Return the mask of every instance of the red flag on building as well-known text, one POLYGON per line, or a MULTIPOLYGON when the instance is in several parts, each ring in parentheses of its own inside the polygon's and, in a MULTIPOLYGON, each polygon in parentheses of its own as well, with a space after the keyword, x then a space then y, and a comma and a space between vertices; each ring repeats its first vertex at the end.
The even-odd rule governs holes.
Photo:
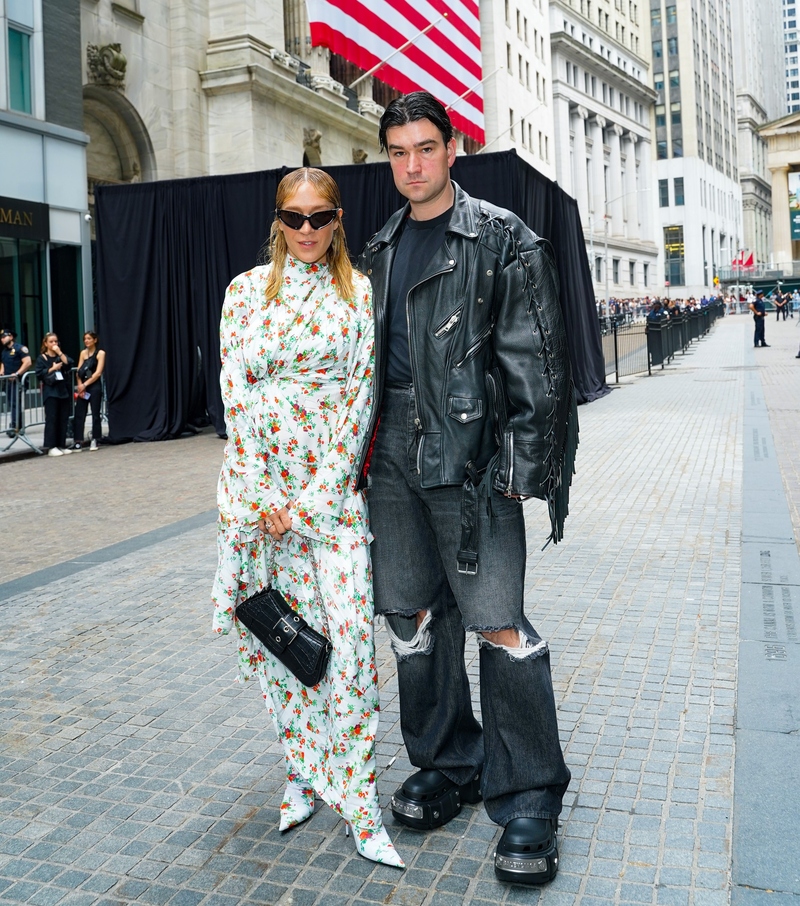
POLYGON ((480 142, 485 143, 483 104, 481 52, 479 0, 333 0, 307 0, 312 46, 324 46, 365 70, 371 69, 446 13, 446 17, 401 53, 396 54, 376 72, 375 77, 403 93, 426 89, 446 106, 455 105, 449 112, 454 126, 466 135, 480 142), (456 100, 469 89, 474 89, 463 101, 456 100))
POLYGON ((749 268, 754 266, 754 254, 742 249, 732 261, 732 266, 738 268, 749 268))

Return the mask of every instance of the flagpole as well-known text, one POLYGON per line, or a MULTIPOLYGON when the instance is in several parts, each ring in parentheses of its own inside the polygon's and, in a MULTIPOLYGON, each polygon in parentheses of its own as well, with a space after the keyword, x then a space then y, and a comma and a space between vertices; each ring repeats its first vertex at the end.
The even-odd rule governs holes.
POLYGON ((447 18, 448 13, 444 13, 440 18, 432 22, 416 35, 394 51, 368 71, 363 74, 349 85, 351 91, 361 82, 372 75, 381 68, 394 56, 404 51, 443 20, 447 18))
POLYGON ((475 153, 478 154, 483 153, 488 148, 513 129, 516 125, 527 117, 545 102, 539 101, 533 108, 511 123, 511 125, 502 132, 497 135, 494 139, 478 151, 475 153))
POLYGON ((454 106, 474 92, 477 87, 478 87, 499 71, 505 68, 503 66, 499 66, 489 74, 481 79, 468 89, 454 101, 452 103, 445 107, 445 111, 449 112, 454 106))

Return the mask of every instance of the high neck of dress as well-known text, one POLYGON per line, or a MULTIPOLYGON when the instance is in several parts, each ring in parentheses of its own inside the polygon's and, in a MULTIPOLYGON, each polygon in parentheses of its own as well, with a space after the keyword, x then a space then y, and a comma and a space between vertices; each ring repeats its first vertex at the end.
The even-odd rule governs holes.
POLYGON ((285 265, 285 271, 296 274, 301 277, 305 277, 309 275, 316 275, 320 277, 328 273, 329 269, 327 264, 317 262, 313 263, 308 263, 296 258, 287 253, 285 265))

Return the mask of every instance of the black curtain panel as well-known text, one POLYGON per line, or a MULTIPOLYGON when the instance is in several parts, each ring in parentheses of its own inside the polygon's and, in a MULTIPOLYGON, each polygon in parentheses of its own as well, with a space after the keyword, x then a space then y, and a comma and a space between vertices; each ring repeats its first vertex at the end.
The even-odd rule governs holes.
MULTIPOLYGON (((235 276, 262 261, 277 187, 287 168, 261 172, 96 188, 98 331, 107 354, 106 372, 110 439, 114 442, 159 440, 177 437, 209 421, 220 435, 226 431, 219 389, 219 320, 225 288, 235 276)), ((585 403, 607 393, 597 315, 577 204, 556 185, 520 160, 513 152, 458 157, 452 176, 468 193, 514 211, 537 233, 551 240, 556 252, 561 281, 561 295, 578 400, 585 403)), ((354 256, 404 201, 394 187, 388 162, 326 168, 340 185, 345 211, 344 223, 349 247, 354 256)))

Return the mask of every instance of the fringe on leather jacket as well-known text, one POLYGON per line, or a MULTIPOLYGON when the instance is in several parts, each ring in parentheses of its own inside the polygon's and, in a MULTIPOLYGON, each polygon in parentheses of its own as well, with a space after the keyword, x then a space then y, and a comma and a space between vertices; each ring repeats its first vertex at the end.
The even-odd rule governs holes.
MULTIPOLYGON (((578 438, 578 423, 564 324, 558 298, 558 277, 551 245, 534 234, 514 213, 472 198, 454 183, 455 202, 443 245, 437 250, 417 284, 409 291, 406 302, 411 366, 420 423, 417 466, 423 488, 464 484, 469 472, 482 471, 492 462, 494 488, 504 494, 537 497, 548 501, 553 541, 561 540, 578 438)), ((410 208, 406 205, 366 244, 358 266, 372 280, 376 326, 376 382, 373 421, 367 436, 373 439, 379 418, 386 371, 387 310, 391 269, 401 228, 410 208)), ((360 486, 366 486, 370 443, 362 456, 360 486)))

